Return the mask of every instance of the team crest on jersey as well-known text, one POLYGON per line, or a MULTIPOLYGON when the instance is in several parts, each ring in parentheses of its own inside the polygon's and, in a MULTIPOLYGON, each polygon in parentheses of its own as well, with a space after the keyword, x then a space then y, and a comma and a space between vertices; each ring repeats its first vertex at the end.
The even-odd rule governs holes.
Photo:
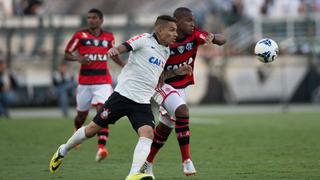
POLYGON ((178 45, 177 49, 180 54, 182 54, 184 52, 185 46, 183 45, 179 46, 178 45))
POLYGON ((104 40, 102 42, 102 46, 107 47, 108 47, 108 41, 104 40))
POLYGON ((99 40, 93 40, 94 45, 97 46, 99 45, 99 40))
POLYGON ((109 109, 105 109, 104 107, 104 110, 100 113, 100 117, 103 119, 107 119, 110 113, 109 109))
POLYGON ((186 48, 188 51, 192 50, 193 46, 193 42, 189 42, 191 43, 187 43, 186 48))

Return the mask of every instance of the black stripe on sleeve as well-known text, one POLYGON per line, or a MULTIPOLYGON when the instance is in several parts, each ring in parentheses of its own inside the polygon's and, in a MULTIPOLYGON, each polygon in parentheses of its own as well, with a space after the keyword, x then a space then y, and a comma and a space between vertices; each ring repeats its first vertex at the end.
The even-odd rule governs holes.
POLYGON ((124 45, 127 49, 128 51, 132 51, 133 49, 131 45, 129 43, 125 42, 121 44, 124 45))

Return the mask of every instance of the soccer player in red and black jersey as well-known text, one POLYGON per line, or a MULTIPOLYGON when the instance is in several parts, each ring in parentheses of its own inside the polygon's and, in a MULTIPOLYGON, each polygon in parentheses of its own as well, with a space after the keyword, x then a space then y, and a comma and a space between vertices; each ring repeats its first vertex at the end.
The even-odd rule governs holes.
MULTIPOLYGON (((156 89, 157 91, 153 99, 161 105, 160 110, 160 121, 154 132, 155 136, 150 153, 143 169, 146 173, 153 174, 152 169, 152 163, 157 153, 164 144, 165 143, 173 128, 175 128, 176 135, 179 145, 182 159, 183 169, 184 172, 187 176, 196 174, 196 170, 191 159, 189 142, 190 138, 189 121, 189 110, 186 104, 186 88, 190 85, 194 85, 194 79, 193 74, 185 75, 178 75, 166 80, 164 85, 156 89)), ((193 71, 198 46, 205 44, 210 44, 223 45, 226 41, 223 35, 219 34, 214 34, 203 31, 195 27, 195 19, 190 9, 183 7, 175 9, 174 16, 177 20, 177 27, 178 37, 176 41, 173 45, 170 45, 170 56, 165 66, 165 70, 175 73, 175 70, 184 65, 190 65, 193 71)))
MULTIPOLYGON (((77 103, 77 114, 74 120, 75 131, 78 129, 84 124, 90 108, 92 106, 96 107, 97 112, 101 107, 102 109, 104 103, 113 92, 111 75, 108 69, 108 58, 107 53, 114 45, 115 39, 113 33, 104 31, 101 28, 103 21, 103 15, 101 11, 97 9, 92 9, 88 11, 87 18, 88 28, 75 33, 65 49, 65 55, 64 59, 68 61, 75 61, 81 64, 78 81, 77 93, 76 97, 77 103)), ((103 128, 98 134, 98 150, 96 156, 96 161, 100 162, 103 159, 109 154, 105 146, 108 136, 108 128, 103 128)), ((120 66, 122 67, 126 64, 117 56, 111 58, 120 66)))

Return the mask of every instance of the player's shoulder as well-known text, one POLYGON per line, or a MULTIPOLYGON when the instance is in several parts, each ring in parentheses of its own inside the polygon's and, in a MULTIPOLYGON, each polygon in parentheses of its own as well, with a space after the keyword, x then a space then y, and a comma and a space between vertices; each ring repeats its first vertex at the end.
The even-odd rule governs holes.
POLYGON ((148 38, 152 37, 152 35, 148 33, 143 33, 136 35, 131 38, 126 42, 129 43, 129 44, 137 40, 142 39, 148 38))
POLYGON ((205 34, 209 33, 208 32, 199 28, 195 27, 193 33, 196 35, 205 34))
POLYGON ((109 31, 102 30, 102 35, 107 36, 114 36, 113 32, 109 31))
POLYGON ((87 33, 89 33, 89 30, 84 28, 82 29, 77 30, 74 34, 74 36, 78 37, 82 37, 86 38, 88 36, 87 33))

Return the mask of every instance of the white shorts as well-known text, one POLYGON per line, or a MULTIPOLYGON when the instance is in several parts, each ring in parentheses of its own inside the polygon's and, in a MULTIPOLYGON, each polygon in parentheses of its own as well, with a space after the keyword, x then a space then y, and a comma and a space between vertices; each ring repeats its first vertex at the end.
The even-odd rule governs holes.
POLYGON ((156 88, 156 92, 154 96, 153 97, 156 102, 160 105, 160 121, 169 127, 173 128, 175 124, 175 111, 180 105, 185 104, 186 104, 186 89, 176 89, 169 85, 170 84, 165 84, 160 88, 156 88))
POLYGON ((113 90, 112 86, 109 84, 100 84, 98 85, 78 85, 77 90, 76 100, 77 102, 77 111, 87 111, 89 110, 91 106, 95 106, 101 104, 102 106, 109 97, 112 94, 113 90))

